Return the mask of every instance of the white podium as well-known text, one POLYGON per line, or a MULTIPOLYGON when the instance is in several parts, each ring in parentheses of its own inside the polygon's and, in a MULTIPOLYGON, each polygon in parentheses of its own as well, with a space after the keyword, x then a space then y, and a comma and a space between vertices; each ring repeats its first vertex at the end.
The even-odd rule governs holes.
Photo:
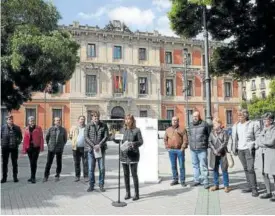
POLYGON ((143 139, 143 145, 139 148, 140 152, 140 161, 138 165, 138 171, 139 181, 142 183, 158 183, 162 180, 159 178, 158 171, 158 121, 157 119, 147 118, 136 118, 136 125, 141 131, 143 139))

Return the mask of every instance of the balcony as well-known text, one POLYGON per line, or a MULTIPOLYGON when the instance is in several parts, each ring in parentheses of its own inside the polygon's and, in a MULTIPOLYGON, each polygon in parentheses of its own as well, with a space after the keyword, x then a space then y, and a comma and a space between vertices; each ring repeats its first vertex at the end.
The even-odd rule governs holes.
POLYGON ((256 85, 251 85, 251 91, 256 91, 256 85))
POLYGON ((260 85, 260 89, 266 89, 266 87, 265 83, 260 83, 259 87, 260 85))
POLYGON ((112 95, 116 98, 121 98, 125 95, 122 93, 115 93, 112 95))
POLYGON ((88 97, 94 97, 98 94, 95 92, 87 92, 84 94, 88 97))
POLYGON ((149 95, 147 94, 140 94, 139 93, 138 98, 145 98, 149 95))

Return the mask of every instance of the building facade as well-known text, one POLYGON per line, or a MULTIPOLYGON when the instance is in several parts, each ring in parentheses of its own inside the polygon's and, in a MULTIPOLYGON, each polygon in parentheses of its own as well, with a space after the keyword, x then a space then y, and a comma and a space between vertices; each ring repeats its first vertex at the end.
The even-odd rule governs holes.
POLYGON ((243 95, 244 100, 251 100, 256 97, 259 98, 266 98, 269 94, 270 90, 269 85, 271 80, 267 79, 263 77, 257 77, 250 80, 244 82, 243 85, 244 97, 243 95))
MULTIPOLYGON (((76 22, 72 25, 59 27, 70 31, 80 46, 79 55, 80 61, 71 80, 67 82, 60 94, 56 95, 50 95, 42 93, 35 93, 32 102, 24 104, 20 110, 12 112, 15 117, 15 121, 21 126, 25 125, 27 117, 35 112, 38 124, 47 128, 51 125, 54 116, 62 116, 62 123, 67 129, 76 122, 79 115, 85 115, 90 122, 92 110, 98 110, 101 114, 101 119, 111 119, 122 118, 129 113, 139 117, 149 117, 161 119, 170 119, 175 115, 179 116, 182 126, 186 125, 185 112, 187 111, 190 117, 195 110, 199 110, 204 118, 206 105, 204 80, 203 41, 197 40, 187 40, 179 38, 162 36, 156 31, 150 33, 146 32, 132 32, 123 24, 118 21, 112 21, 103 30, 97 27, 83 26, 76 22), (188 84, 191 88, 187 92, 188 98, 184 95, 183 73, 187 71, 188 84), (183 50, 188 53, 189 62, 186 68, 184 65, 183 50), (188 106, 186 106, 186 99, 188 99, 188 106)), ((236 112, 239 106, 242 94, 242 85, 228 76, 222 77, 212 77, 212 116, 218 115, 228 127, 237 119, 236 112)), ((210 43, 210 55, 213 48, 222 44, 210 43)))

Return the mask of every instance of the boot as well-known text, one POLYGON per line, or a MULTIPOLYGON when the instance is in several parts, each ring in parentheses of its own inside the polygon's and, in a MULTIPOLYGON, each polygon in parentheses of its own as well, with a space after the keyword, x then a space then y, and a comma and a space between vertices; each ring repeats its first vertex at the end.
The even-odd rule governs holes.
POLYGON ((135 179, 134 177, 134 184, 135 194, 132 200, 135 201, 139 199, 139 184, 137 176, 135 179))
POLYGON ((130 177, 126 175, 124 175, 124 179, 125 183, 126 194, 124 199, 127 200, 131 198, 130 185, 130 177))
POLYGON ((14 174, 13 179, 15 183, 19 182, 18 177, 17 179, 17 175, 16 177, 14 174))
POLYGON ((3 177, 1 180, 1 183, 6 183, 7 179, 7 177, 3 177))
POLYGON ((224 190, 225 193, 229 193, 232 189, 228 187, 225 187, 224 190))

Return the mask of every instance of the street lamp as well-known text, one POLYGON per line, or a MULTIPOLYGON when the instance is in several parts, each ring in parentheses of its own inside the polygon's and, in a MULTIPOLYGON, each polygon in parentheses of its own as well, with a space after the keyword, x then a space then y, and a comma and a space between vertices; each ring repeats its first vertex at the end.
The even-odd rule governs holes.
POLYGON ((187 66, 189 62, 190 59, 188 58, 188 54, 187 50, 183 50, 184 53, 183 53, 185 65, 185 70, 184 68, 183 73, 182 75, 184 87, 183 89, 183 93, 185 93, 185 108, 186 122, 185 120, 186 124, 186 129, 188 132, 189 121, 188 104, 188 91, 190 87, 188 84, 187 75, 187 70, 188 70, 187 66))
POLYGON ((203 26, 204 32, 203 30, 204 38, 204 50, 205 56, 204 54, 205 62, 205 76, 206 94, 206 122, 210 125, 212 125, 212 121, 211 106, 211 79, 209 73, 209 50, 208 37, 208 33, 206 21, 206 5, 202 5, 203 11, 203 15, 202 13, 203 19, 203 26))

